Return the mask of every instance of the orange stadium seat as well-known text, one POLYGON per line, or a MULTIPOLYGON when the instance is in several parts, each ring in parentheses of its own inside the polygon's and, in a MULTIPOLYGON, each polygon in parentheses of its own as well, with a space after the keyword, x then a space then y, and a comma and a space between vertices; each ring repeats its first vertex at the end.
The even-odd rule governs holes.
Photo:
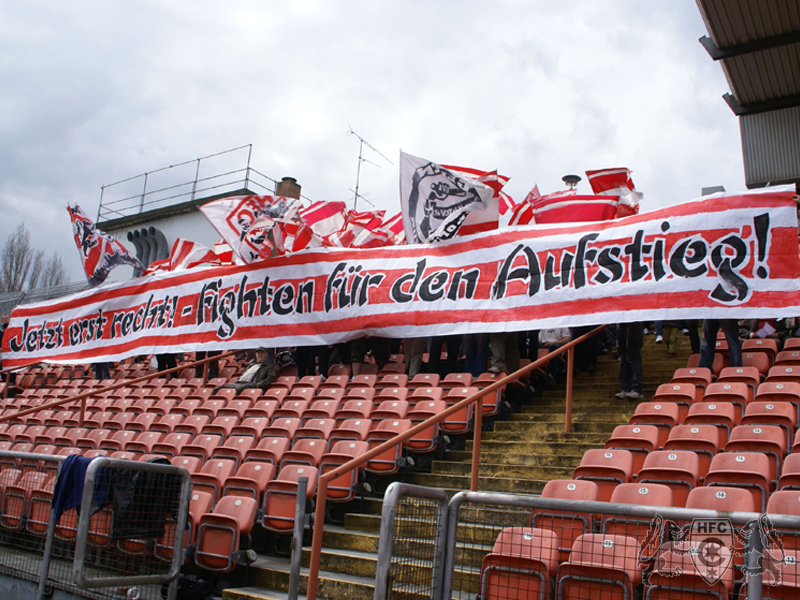
POLYGON ((558 542, 553 532, 543 529, 523 527, 504 528, 493 545, 492 552, 484 557, 481 565, 480 588, 480 599, 485 600, 524 600, 530 598, 549 598, 551 591, 551 580, 555 575, 558 564, 558 542))

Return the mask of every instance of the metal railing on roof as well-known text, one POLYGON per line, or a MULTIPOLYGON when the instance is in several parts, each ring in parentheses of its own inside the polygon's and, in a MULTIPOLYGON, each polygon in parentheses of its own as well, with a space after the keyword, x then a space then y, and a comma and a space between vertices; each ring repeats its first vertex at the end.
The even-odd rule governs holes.
POLYGON ((217 153, 150 171, 109 184, 101 186, 101 194, 97 223, 134 215, 184 202, 243 189, 249 189, 256 193, 272 193, 278 181, 250 167, 252 143, 217 153), (241 157, 246 151, 246 161, 241 157))

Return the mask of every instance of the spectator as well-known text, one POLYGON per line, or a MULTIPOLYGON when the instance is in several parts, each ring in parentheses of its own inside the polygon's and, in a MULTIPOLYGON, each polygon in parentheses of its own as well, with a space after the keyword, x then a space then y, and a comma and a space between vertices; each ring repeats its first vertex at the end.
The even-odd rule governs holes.
POLYGON ((268 360, 269 356, 268 350, 262 346, 255 350, 255 358, 253 362, 246 366, 243 373, 236 382, 218 386, 212 390, 214 393, 223 388, 237 390, 237 393, 245 389, 258 389, 265 390, 277 379, 277 373, 274 365, 268 360))
MULTIPOLYGON (((598 352, 601 339, 605 332, 599 333, 588 338, 576 346, 574 355, 575 363, 575 369, 578 371, 585 371, 592 375, 595 372, 598 352)), ((580 327, 572 328, 572 339, 576 339, 594 330, 598 325, 589 325, 580 327)))
POLYGON ((677 347, 678 334, 680 329, 680 323, 676 321, 665 321, 661 322, 658 322, 663 333, 662 341, 665 343, 667 351, 667 358, 674 358, 677 347))
POLYGON ((504 371, 510 374, 516 371, 520 368, 520 361, 519 350, 516 332, 503 332, 489 334, 489 342, 491 350, 491 366, 488 372, 495 373, 499 373, 504 371))
POLYGON ((110 378, 110 362, 97 362, 92 364, 95 376, 98 381, 102 381, 110 378))
MULTIPOLYGON (((167 353, 163 354, 156 354, 157 370, 160 371, 158 372, 177 367, 177 363, 176 354, 167 353)), ((174 377, 174 373, 167 374, 167 379, 171 379, 174 377)))
MULTIPOLYGON (((554 352, 572 340, 570 329, 566 328, 556 328, 554 329, 544 329, 539 332, 539 345, 550 352, 554 352)), ((559 357, 550 361, 547 366, 546 378, 549 384, 555 384, 555 378, 559 369, 563 362, 563 358, 559 357)))
POLYGON ((389 360, 389 339, 367 335, 353 341, 351 350, 352 368, 352 374, 355 376, 360 374, 362 365, 365 359, 370 350, 379 370, 384 367, 389 360))
POLYGON ((716 345, 717 332, 721 329, 725 334, 728 344, 729 365, 732 367, 738 367, 742 366, 742 342, 739 336, 738 321, 735 319, 705 319, 703 322, 703 332, 700 344, 700 358, 699 367, 705 367, 713 370, 713 367, 716 345))
POLYGON ((486 370, 489 357, 489 334, 483 333, 465 334, 464 344, 465 350, 465 371, 470 373, 476 378, 486 370))
POLYGON ((427 338, 421 337, 417 338, 406 338, 403 343, 403 350, 406 362, 408 366, 408 377, 411 379, 421 372, 422 361, 425 350, 427 338))
POLYGON ((619 370, 619 381, 622 391, 616 394, 616 398, 636 400, 643 398, 643 374, 641 353, 644 331, 642 322, 622 323, 617 326, 617 353, 620 361, 619 370))
MULTIPOLYGON (((208 361, 208 378, 213 379, 219 377, 219 360, 208 361)), ((210 351, 208 352, 202 351, 200 352, 195 352, 195 360, 201 360, 210 357, 219 355, 222 351, 210 351)), ((200 364, 195 366, 195 377, 199 378, 203 377, 204 365, 200 364)))

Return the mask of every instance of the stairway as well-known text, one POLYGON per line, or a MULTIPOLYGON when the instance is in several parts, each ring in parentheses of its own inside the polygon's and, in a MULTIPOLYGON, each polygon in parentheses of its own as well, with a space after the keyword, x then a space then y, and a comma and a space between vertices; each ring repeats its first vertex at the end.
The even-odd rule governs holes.
MULTIPOLYGON (((521 412, 510 415, 507 420, 495 422, 493 431, 483 431, 478 490, 523 494, 539 494, 548 480, 570 477, 587 449, 602 447, 616 426, 627 422, 638 402, 613 398, 619 390, 616 355, 599 356, 595 374, 581 373, 574 378, 571 434, 565 433, 565 386, 560 384, 522 406, 521 412)), ((348 513, 342 526, 325 525, 318 591, 319 598, 362 600, 372 600, 382 501, 378 499, 366 499, 362 513, 348 513)), ((222 592, 225 600, 283 599, 287 597, 289 574, 289 560, 263 555, 250 568, 249 580, 251 587, 228 588, 222 592)), ((416 485, 444 488, 452 494, 470 488, 472 443, 470 439, 464 451, 449 451, 443 460, 434 460, 429 472, 409 473, 407 481, 416 485)), ((655 335, 646 335, 643 352, 645 401, 651 398, 659 384, 668 382, 675 370, 685 365, 690 352, 688 337, 680 336, 676 358, 667 358, 665 346, 655 344, 655 335)), ((300 594, 305 592, 310 549, 304 548, 300 594)))

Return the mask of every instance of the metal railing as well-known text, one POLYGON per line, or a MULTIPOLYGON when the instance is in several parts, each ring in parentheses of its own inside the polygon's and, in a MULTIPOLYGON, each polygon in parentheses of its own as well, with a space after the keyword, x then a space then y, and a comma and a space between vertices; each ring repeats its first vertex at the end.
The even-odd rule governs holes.
POLYGON ((259 192, 272 193, 278 181, 250 167, 252 143, 217 153, 150 171, 109 184, 101 186, 101 196, 98 211, 97 222, 133 215, 181 201, 190 201, 198 197, 221 194, 227 192, 254 187, 253 191, 259 192), (213 159, 247 150, 246 165, 242 168, 228 169, 221 169, 201 178, 201 166, 213 159), (153 181, 158 174, 165 179, 177 180, 167 183, 158 183, 153 188, 153 181), (108 190, 120 190, 120 196, 112 199, 108 198, 108 190), (180 168, 193 168, 193 176, 180 174, 180 168), (130 193, 138 185, 140 189, 130 193))
MULTIPOLYGON (((364 454, 338 467, 319 476, 318 483, 311 552, 308 573, 307 600, 316 600, 322 546, 323 526, 326 508, 327 490, 330 482, 403 443, 428 428, 443 421, 449 416, 478 403, 485 396, 527 375, 532 371, 545 365, 562 354, 567 353, 566 420, 565 429, 567 433, 571 432, 572 390, 574 351, 575 346, 606 329, 609 325, 602 325, 529 364, 449 407, 437 415, 415 425, 391 439, 371 449, 364 454)), ((481 403, 474 412, 475 418, 473 426, 473 449, 470 482, 470 491, 477 491, 480 460, 480 448, 483 412, 481 403)))
POLYGON ((560 597, 569 590, 569 597, 599 598, 617 591, 616 597, 649 598, 655 594, 688 595, 713 598, 734 597, 734 588, 742 600, 760 600, 785 581, 791 590, 798 575, 797 548, 800 543, 800 516, 735 512, 536 497, 490 492, 459 492, 448 503, 445 490, 395 483, 390 486, 384 500, 374 599, 411 598, 415 600, 537 598, 560 597), (446 517, 442 517, 441 503, 446 504, 446 517))
POLYGON ((75 507, 58 515, 53 511, 59 482, 66 491, 73 482, 60 482, 58 478, 76 475, 75 470, 61 472, 68 457, 49 454, 0 451, 0 484, 4 490, 0 505, 0 573, 38 586, 38 599, 50 597, 54 588, 78 595, 99 599, 118 598, 121 592, 130 598, 157 600, 175 598, 177 586, 161 587, 176 581, 183 561, 183 532, 186 527, 191 486, 188 472, 180 467, 99 457, 89 463, 83 480, 74 483, 84 485, 80 515, 75 507), (98 507, 97 502, 102 493, 108 504, 98 507), (125 510, 134 505, 135 511, 125 510))

